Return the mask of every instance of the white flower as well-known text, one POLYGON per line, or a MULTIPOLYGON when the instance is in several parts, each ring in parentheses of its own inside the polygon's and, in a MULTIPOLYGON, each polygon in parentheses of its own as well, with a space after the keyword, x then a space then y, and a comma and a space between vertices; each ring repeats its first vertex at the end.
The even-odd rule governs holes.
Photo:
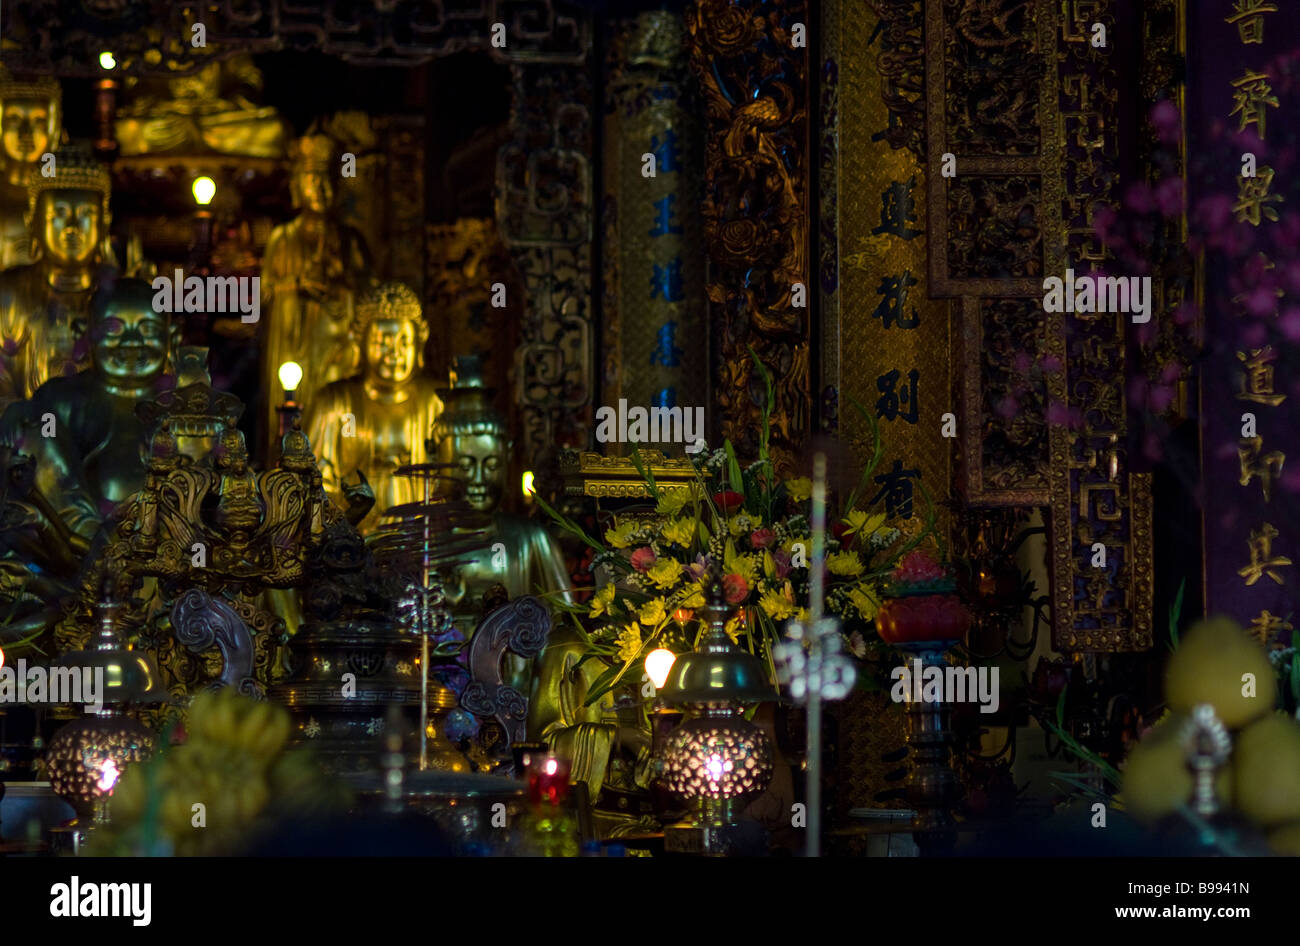
POLYGON ((321 726, 314 718, 310 718, 304 727, 304 735, 308 738, 316 738, 321 733, 321 726))

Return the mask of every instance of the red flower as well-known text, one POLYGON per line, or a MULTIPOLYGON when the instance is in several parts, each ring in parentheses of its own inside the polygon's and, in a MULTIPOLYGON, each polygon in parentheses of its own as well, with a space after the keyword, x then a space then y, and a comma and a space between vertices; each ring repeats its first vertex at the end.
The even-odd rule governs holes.
POLYGON ((920 550, 913 550, 904 556, 893 574, 894 580, 913 582, 921 582, 944 577, 944 569, 927 553, 920 550))
POLYGON ((646 546, 635 550, 631 555, 630 559, 632 567, 636 570, 643 573, 649 570, 657 561, 657 557, 652 548, 646 546))
POLYGON ((740 493, 733 491, 725 491, 714 494, 713 501, 727 513, 742 506, 744 501, 744 496, 740 493))
POLYGON ((770 528, 764 527, 752 532, 750 538, 752 546, 757 549, 762 549, 766 548, 774 541, 776 536, 774 531, 770 528))
POLYGON ((743 576, 735 574, 729 574, 723 577, 723 587, 727 603, 734 606, 742 602, 748 597, 749 591, 748 585, 743 576))

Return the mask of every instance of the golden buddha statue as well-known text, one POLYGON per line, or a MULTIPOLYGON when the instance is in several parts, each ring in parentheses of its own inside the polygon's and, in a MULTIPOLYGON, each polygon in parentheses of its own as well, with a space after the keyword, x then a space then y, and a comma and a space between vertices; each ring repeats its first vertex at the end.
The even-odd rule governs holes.
POLYGON ((30 396, 48 379, 81 371, 88 364, 89 346, 79 346, 101 261, 103 236, 108 232, 111 185, 108 171, 86 151, 68 148, 55 154, 55 174, 47 178, 38 168, 28 181, 28 218, 37 261, 0 273, 0 333, 5 369, 0 375, 0 404, 30 396))
POLYGON ((262 522, 266 509, 260 495, 256 475, 249 469, 248 456, 243 433, 232 426, 222 431, 216 453, 215 467, 219 477, 218 502, 212 521, 234 539, 237 547, 245 546, 249 538, 262 522))
MULTIPOLYGON (((421 372, 423 346, 428 330, 418 298, 409 287, 393 281, 368 289, 356 305, 355 335, 363 353, 361 374, 332 382, 306 398, 304 425, 316 454, 325 492, 343 510, 351 504, 344 478, 359 470, 372 488, 377 512, 420 499, 417 480, 393 476, 401 466, 426 462, 426 446, 442 408, 434 382, 421 372)), ((379 515, 372 514, 356 525, 364 535, 378 527, 379 515)))
POLYGON ((32 242, 27 223, 28 200, 27 183, 33 171, 37 170, 42 156, 57 147, 61 132, 61 88, 57 80, 47 76, 28 82, 18 81, 0 66, 0 145, 3 149, 3 181, 0 185, 0 271, 33 262, 32 242))
POLYGON ((252 99, 262 91, 263 79, 250 54, 240 53, 225 60, 207 63, 188 76, 127 78, 123 104, 117 109, 116 134, 122 156, 162 153, 215 153, 264 158, 281 158, 284 152, 285 126, 276 109, 257 105, 252 99))
POLYGON ((300 215, 271 231, 262 262, 261 283, 263 310, 267 313, 262 366, 266 457, 272 456, 280 434, 276 407, 279 400, 278 370, 284 362, 295 361, 303 371, 297 390, 297 399, 310 404, 315 393, 328 384, 352 377, 358 366, 358 352, 349 332, 354 315, 354 296, 369 280, 369 258, 361 233, 335 219, 336 190, 333 181, 341 169, 335 141, 325 135, 308 135, 292 144, 291 197, 300 215))

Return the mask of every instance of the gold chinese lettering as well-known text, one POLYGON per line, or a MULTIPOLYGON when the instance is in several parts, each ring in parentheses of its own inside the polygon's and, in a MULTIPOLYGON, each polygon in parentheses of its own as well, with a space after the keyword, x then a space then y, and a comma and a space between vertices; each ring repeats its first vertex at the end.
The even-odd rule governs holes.
POLYGON ((1248 486, 1253 478, 1260 479, 1265 502, 1271 502, 1272 485, 1280 475, 1286 454, 1276 450, 1262 455, 1263 438, 1259 436, 1240 439, 1238 449, 1241 473, 1239 483, 1243 486, 1248 486))
POLYGON ((1269 523, 1265 522, 1260 529, 1251 531, 1248 541, 1251 561, 1248 565, 1238 570, 1238 574, 1244 578, 1247 586, 1254 585, 1264 574, 1280 585, 1286 584, 1284 579, 1273 569, 1284 566, 1289 566, 1293 563, 1289 558, 1273 554, 1271 547, 1272 540, 1278 536, 1278 530, 1269 523))
POLYGON ((1274 369, 1271 363, 1276 357, 1270 345, 1259 349, 1253 349, 1248 352, 1237 351, 1237 357, 1242 363, 1244 371, 1241 377, 1241 387, 1235 398, 1276 407, 1286 399, 1286 395, 1275 391, 1274 369))
POLYGON ((1232 9, 1232 15, 1224 20, 1230 24, 1236 23, 1242 44, 1262 44, 1264 33, 1264 13, 1277 12, 1278 7, 1263 0, 1236 0, 1232 9))
POLYGON ((1251 620, 1250 634, 1264 647, 1275 646, 1275 639, 1281 636, 1285 632, 1294 630, 1293 625, 1288 621, 1279 616, 1273 615, 1267 610, 1263 610, 1259 615, 1251 620))
POLYGON ((1244 130, 1246 126, 1253 123, 1261 139, 1265 139, 1266 107, 1278 107, 1279 102, 1268 82, 1266 74, 1247 71, 1241 78, 1233 81, 1234 93, 1234 106, 1230 114, 1239 116, 1238 131, 1244 130))
POLYGON ((1267 204, 1282 202, 1283 198, 1279 195, 1269 193, 1274 175, 1272 167, 1263 166, 1257 169, 1255 178, 1243 177, 1238 179, 1238 199, 1233 208, 1237 222, 1248 222, 1255 226, 1260 226, 1261 216, 1272 221, 1278 221, 1278 212, 1267 204))

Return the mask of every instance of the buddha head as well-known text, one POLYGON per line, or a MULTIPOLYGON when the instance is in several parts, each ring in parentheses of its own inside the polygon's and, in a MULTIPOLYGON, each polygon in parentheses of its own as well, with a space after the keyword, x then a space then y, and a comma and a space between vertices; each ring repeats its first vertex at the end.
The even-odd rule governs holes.
POLYGON ((336 194, 332 175, 338 172, 337 147, 333 139, 324 135, 309 134, 295 141, 290 148, 292 163, 290 189, 293 206, 305 212, 320 215, 327 213, 333 206, 336 194))
POLYGON ((86 267, 97 258, 103 237, 107 234, 110 221, 109 207, 111 184, 107 169, 89 153, 79 149, 65 149, 54 154, 54 174, 47 178, 38 166, 30 175, 28 185, 28 225, 34 241, 35 256, 41 256, 58 266, 86 267))
POLYGON ((55 79, 46 76, 30 82, 17 81, 6 71, 0 74, 0 139, 6 160, 16 165, 31 165, 57 145, 60 133, 61 113, 61 87, 55 79))
POLYGON ((91 301, 90 332, 92 365, 97 374, 111 386, 138 389, 156 381, 166 369, 173 327, 167 313, 156 313, 153 308, 154 293, 150 283, 136 279, 122 279, 101 286, 91 301))
POLYGON ((456 474, 463 482, 465 500, 478 512, 489 513, 496 511, 504 494, 510 458, 510 441, 505 423, 491 405, 493 390, 483 386, 478 358, 457 358, 452 388, 438 391, 445 407, 435 429, 438 462, 454 464, 456 474))
POLYGON ((362 348, 364 374, 368 382, 391 388, 404 384, 421 367, 423 347, 429 333, 418 297, 408 286, 398 282, 389 282, 372 287, 363 294, 357 303, 354 330, 362 348))

